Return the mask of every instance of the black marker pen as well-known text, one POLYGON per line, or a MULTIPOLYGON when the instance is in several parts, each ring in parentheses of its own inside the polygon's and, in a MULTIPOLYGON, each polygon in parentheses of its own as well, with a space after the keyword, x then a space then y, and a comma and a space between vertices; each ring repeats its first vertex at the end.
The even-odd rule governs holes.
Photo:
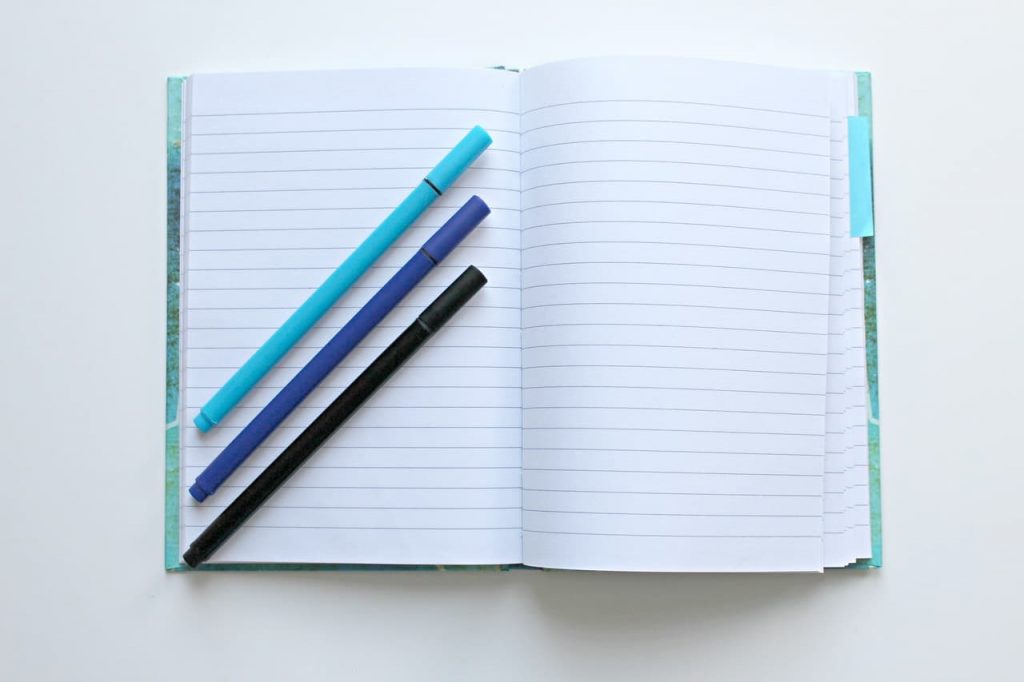
POLYGON ((402 334, 393 342, 223 511, 190 546, 183 557, 186 564, 194 568, 205 561, 353 414, 372 394, 466 303, 483 287, 487 280, 477 268, 470 266, 438 296, 402 334))

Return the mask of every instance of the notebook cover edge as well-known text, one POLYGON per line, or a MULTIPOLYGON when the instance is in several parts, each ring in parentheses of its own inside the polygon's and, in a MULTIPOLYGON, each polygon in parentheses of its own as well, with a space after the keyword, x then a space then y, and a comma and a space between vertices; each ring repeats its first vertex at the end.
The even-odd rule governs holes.
POLYGON ((165 417, 165 505, 164 562, 166 570, 180 570, 179 541, 179 426, 178 421, 180 353, 180 195, 182 90, 186 79, 181 76, 169 76, 166 82, 167 106, 166 187, 167 195, 166 224, 167 237, 166 364, 165 417))
MULTIPOLYGON (((872 557, 868 559, 861 559, 847 567, 855 569, 881 568, 883 563, 883 543, 880 468, 880 422, 878 356, 877 297, 875 236, 862 238, 864 271, 866 352, 868 383, 868 403, 869 493, 872 557)), ((873 154, 873 127, 871 74, 867 72, 857 72, 858 114, 868 119, 869 137, 873 154)))

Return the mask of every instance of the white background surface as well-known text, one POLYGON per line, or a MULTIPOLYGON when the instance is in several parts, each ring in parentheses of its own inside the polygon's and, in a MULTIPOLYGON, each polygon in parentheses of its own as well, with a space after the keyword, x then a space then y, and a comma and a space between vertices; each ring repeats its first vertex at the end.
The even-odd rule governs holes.
POLYGON ((7 2, 0 20, 0 448, 4 491, 0 499, 0 680, 603 679, 796 680, 1019 679, 1024 588, 1019 575, 1024 554, 1021 525, 1024 301, 1019 273, 1024 230, 1018 205, 1024 155, 1021 18, 1011 3, 739 2, 210 2, 7 2), (880 572, 761 576, 566 574, 166 574, 162 568, 165 259, 164 78, 196 71, 414 65, 526 66, 572 56, 627 53, 680 55, 873 71, 886 567, 880 572))

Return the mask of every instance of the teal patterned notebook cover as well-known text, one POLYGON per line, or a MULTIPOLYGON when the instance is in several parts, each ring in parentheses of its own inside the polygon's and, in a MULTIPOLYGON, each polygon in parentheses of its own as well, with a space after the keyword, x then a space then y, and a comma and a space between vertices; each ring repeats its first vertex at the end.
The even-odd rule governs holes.
MULTIPOLYGON (((165 569, 177 572, 200 571, 259 571, 270 570, 357 571, 392 570, 401 571, 442 570, 507 570, 511 568, 530 568, 517 565, 465 566, 277 563, 205 564, 193 570, 181 561, 180 537, 180 430, 179 413, 180 347, 180 294, 181 138, 182 92, 186 77, 169 77, 167 83, 167 297, 165 476, 165 569)), ((872 558, 861 560, 845 568, 880 568, 882 564, 882 539, 880 473, 880 447, 877 338, 875 237, 862 238, 864 273, 866 348, 867 355, 869 416, 868 421, 872 558)), ((867 117, 871 129, 871 81, 869 72, 857 74, 859 115, 867 117)))

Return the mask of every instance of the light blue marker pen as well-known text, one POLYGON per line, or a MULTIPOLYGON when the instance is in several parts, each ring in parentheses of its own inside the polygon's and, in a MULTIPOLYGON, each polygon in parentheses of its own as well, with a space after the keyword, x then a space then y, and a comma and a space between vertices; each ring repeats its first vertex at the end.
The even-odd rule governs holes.
POLYGON ((429 206, 439 196, 475 161, 492 142, 488 132, 476 125, 466 135, 370 235, 247 361, 201 409, 193 422, 204 433, 221 421, 248 391, 252 389, 287 352, 334 304, 429 206))

